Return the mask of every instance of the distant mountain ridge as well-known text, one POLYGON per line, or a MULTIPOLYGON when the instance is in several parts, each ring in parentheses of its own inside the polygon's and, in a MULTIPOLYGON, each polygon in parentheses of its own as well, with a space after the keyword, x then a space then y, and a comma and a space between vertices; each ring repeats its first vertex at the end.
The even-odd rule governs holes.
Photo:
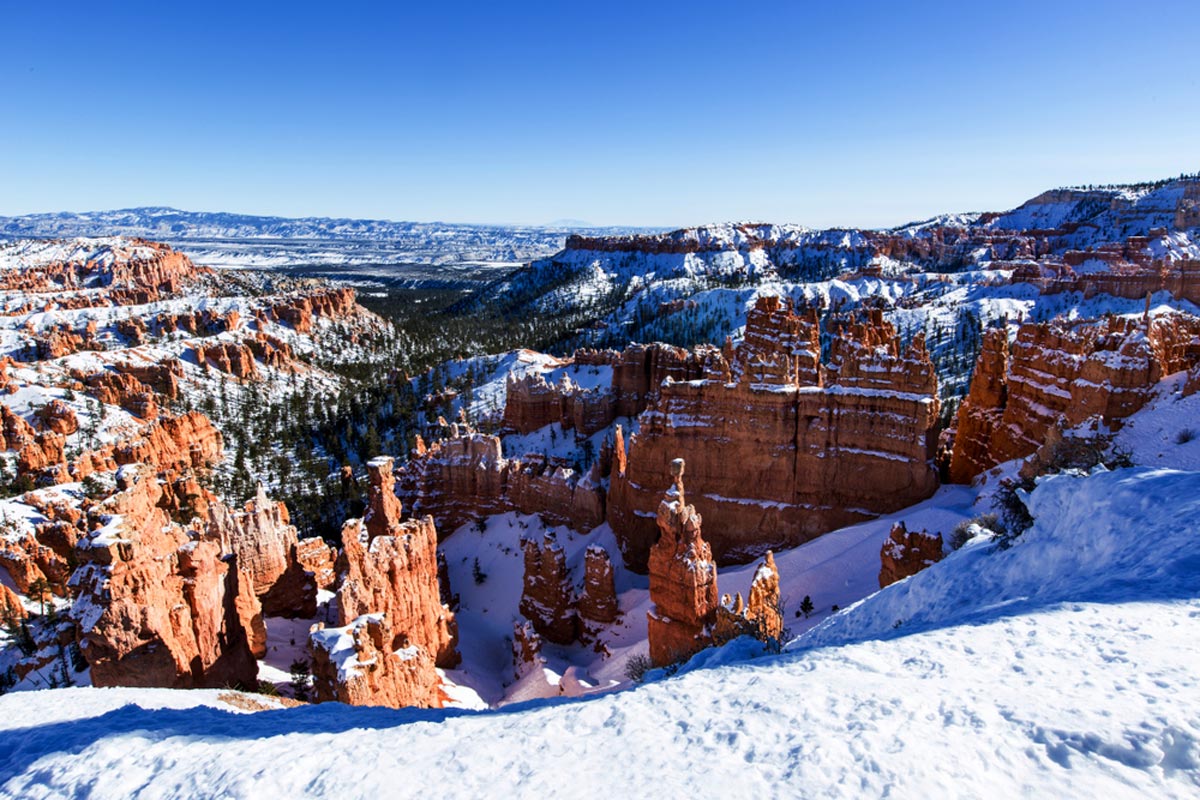
POLYGON ((613 235, 647 232, 654 229, 539 226, 398 221, 316 217, 292 218, 220 212, 194 212, 165 207, 145 207, 105 211, 44 213, 0 218, 0 239, 41 238, 61 239, 118 235, 163 241, 184 251, 198 263, 213 266, 281 269, 318 268, 328 277, 345 277, 345 271, 419 282, 434 280, 455 284, 471 279, 474 267, 511 267, 558 252, 570 234, 613 235), (456 274, 443 277, 412 273, 413 264, 453 269, 456 274))
POLYGON ((364 239, 395 241, 424 237, 432 234, 482 237, 502 232, 507 237, 543 242, 561 239, 564 234, 581 229, 599 232, 632 231, 630 227, 598 227, 571 221, 546 225, 525 225, 427 222, 325 217, 289 217, 221 212, 195 212, 166 207, 151 206, 88 212, 53 212, 0 217, 0 234, 15 237, 63 238, 76 236, 119 235, 184 239, 235 239, 252 238, 353 240, 364 239))

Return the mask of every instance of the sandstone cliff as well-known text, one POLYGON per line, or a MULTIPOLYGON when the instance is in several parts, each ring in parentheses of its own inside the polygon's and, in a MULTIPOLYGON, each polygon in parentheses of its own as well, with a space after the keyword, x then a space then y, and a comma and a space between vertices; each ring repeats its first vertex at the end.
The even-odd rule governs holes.
POLYGON ((1139 321, 1113 317, 1097 321, 1021 324, 1011 345, 1003 328, 987 334, 969 392, 958 412, 948 474, 953 482, 968 482, 983 471, 1005 461, 1033 454, 1056 425, 1074 426, 1094 417, 1113 429, 1147 402, 1155 384, 1167 375, 1200 365, 1200 320, 1182 314, 1139 321))
POLYGON ((652 524, 653 486, 677 454, 687 454, 691 470, 692 500, 709 524, 712 550, 719 563, 743 562, 772 548, 794 546, 832 529, 907 506, 931 495, 938 485, 933 463, 938 403, 933 368, 921 336, 902 352, 894 328, 877 313, 862 323, 846 325, 834 332, 829 363, 822 366, 814 319, 799 316, 778 298, 762 297, 749 317, 744 344, 727 357, 713 350, 702 352, 706 377, 685 382, 666 381, 659 390, 659 398, 639 419, 640 433, 618 445, 607 503, 607 514, 629 567, 642 570, 656 533, 652 524))

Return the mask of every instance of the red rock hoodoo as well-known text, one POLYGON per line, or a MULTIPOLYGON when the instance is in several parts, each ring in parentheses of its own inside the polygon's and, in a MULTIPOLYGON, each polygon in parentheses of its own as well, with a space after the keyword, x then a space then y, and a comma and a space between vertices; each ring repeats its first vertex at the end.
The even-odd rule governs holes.
POLYGON ((436 707, 440 705, 436 667, 457 665, 457 628, 452 614, 439 597, 436 529, 431 517, 400 522, 400 504, 395 499, 391 458, 378 458, 369 463, 369 520, 349 520, 343 528, 342 580, 337 595, 340 627, 313 631, 311 639, 317 700, 332 700, 361 705, 436 707))
POLYGON ((520 613, 530 621, 534 628, 544 639, 560 644, 568 644, 578 637, 580 629, 571 577, 566 564, 565 552, 553 533, 547 531, 541 543, 531 539, 523 540, 524 560, 523 590, 519 607, 520 613))
POLYGON ((619 612, 614 579, 614 569, 608 552, 598 544, 591 544, 585 552, 585 566, 583 590, 578 600, 578 609, 580 617, 584 620, 604 624, 615 622, 619 612))
POLYGON ((657 667, 684 660, 711 643, 710 627, 715 618, 717 605, 717 569, 709 546, 701 534, 701 518, 693 506, 686 504, 683 484, 684 462, 679 458, 671 464, 675 483, 659 505, 657 521, 661 534, 649 553, 649 590, 654 607, 648 614, 648 641, 651 661, 657 667))
POLYGON ((222 550, 236 554, 240 567, 249 575, 255 593, 262 605, 264 616, 312 617, 317 613, 317 580, 299 561, 297 553, 299 545, 297 529, 290 524, 287 510, 283 503, 269 500, 260 484, 255 498, 239 511, 231 510, 221 504, 214 504, 209 511, 208 534, 220 542, 222 550))

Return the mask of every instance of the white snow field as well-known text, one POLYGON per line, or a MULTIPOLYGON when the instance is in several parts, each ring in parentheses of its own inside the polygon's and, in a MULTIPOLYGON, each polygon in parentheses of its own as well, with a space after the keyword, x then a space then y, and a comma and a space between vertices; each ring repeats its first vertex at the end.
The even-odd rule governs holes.
POLYGON ((576 700, 538 700, 488 712, 364 709, 331 704, 245 714, 221 704, 215 691, 65 689, 0 696, 0 794, 5 797, 423 797, 1086 797, 1197 797, 1200 784, 1200 473, 1138 468, 1045 479, 1029 498, 1036 525, 1006 551, 979 537, 931 568, 840 612, 796 640, 783 655, 752 658, 745 639, 699 656, 679 674, 622 691, 576 700))

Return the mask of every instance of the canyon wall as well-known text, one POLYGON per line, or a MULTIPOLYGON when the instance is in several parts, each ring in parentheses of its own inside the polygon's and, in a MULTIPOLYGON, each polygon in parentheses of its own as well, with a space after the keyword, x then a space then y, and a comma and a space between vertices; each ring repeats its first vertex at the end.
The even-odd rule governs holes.
POLYGON ((607 501, 608 517, 629 567, 642 571, 655 538, 655 483, 678 455, 686 454, 691 470, 692 502, 709 523, 709 541, 718 563, 745 562, 769 549, 794 546, 832 529, 910 505, 931 495, 939 484, 932 463, 938 407, 936 377, 920 336, 902 353, 895 330, 876 311, 864 322, 844 325, 835 333, 828 364, 821 364, 815 317, 801 317, 778 298, 762 297, 748 316, 745 342, 732 353, 700 348, 705 377, 684 382, 665 381, 656 401, 639 419, 640 431, 626 443, 620 433, 607 501))

